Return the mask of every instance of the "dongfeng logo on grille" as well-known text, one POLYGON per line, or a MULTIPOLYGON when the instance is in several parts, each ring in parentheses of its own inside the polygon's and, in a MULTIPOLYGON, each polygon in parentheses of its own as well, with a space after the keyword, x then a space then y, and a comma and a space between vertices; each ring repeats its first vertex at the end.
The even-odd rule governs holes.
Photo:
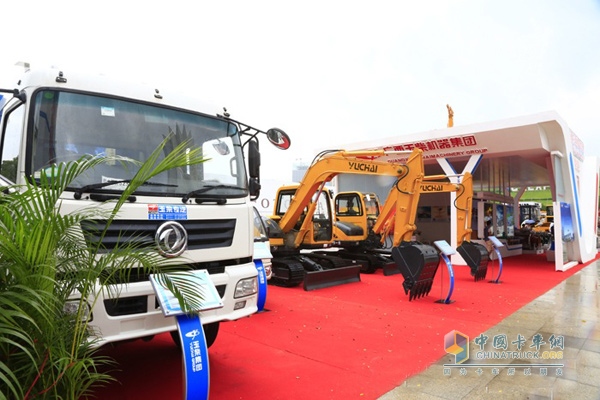
POLYGON ((155 240, 157 246, 160 254, 168 258, 180 256, 187 248, 188 236, 184 227, 179 223, 173 221, 169 221, 161 225, 156 231, 155 240))

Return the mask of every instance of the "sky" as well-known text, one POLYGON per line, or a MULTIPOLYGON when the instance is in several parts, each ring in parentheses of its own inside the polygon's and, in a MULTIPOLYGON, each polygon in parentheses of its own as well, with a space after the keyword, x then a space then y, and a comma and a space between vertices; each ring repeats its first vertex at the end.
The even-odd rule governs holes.
POLYGON ((0 57, 0 88, 14 88, 21 70, 14 63, 26 61, 34 67, 56 66, 120 76, 161 87, 172 87, 228 109, 233 118, 265 130, 273 126, 283 129, 291 138, 292 148, 284 152, 262 143, 262 178, 290 181, 293 162, 310 162, 319 150, 344 148, 349 144, 446 128, 448 103, 454 111, 454 126, 468 125, 555 110, 585 144, 585 154, 600 157, 600 0, 441 0, 301 1, 169 1, 105 0, 100 2, 31 0, 9 2, 2 5, 2 51, 0 57))

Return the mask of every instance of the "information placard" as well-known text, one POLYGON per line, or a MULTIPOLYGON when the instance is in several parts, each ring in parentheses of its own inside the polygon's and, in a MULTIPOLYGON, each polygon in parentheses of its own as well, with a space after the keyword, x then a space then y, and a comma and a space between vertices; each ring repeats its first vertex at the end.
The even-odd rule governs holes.
POLYGON ((497 237, 493 236, 489 236, 488 238, 496 248, 503 247, 504 245, 497 237))
MULTIPOLYGON (((186 286, 193 286, 197 287, 197 293, 201 294, 202 298, 202 308, 198 311, 203 311, 220 308, 224 306, 223 302, 217 291, 215 286, 206 270, 198 270, 183 274, 179 273, 175 276, 180 280, 184 277, 186 281, 186 286)), ((165 316, 174 316, 184 314, 178 301, 171 291, 158 282, 155 274, 151 274, 150 279, 155 291, 157 299, 165 316)))
POLYGON ((447 241, 443 240, 437 240, 439 241, 434 241, 434 243, 442 253, 448 256, 455 254, 456 254, 456 250, 450 246, 450 245, 447 241))

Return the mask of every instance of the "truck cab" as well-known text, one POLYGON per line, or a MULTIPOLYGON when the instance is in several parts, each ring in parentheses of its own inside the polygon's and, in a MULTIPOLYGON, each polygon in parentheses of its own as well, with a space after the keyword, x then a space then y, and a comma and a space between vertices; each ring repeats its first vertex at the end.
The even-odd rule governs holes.
MULTIPOLYGON (((14 90, 3 90, 0 129, 0 173, 18 185, 51 171, 53 166, 85 156, 103 155, 112 156, 116 161, 99 165, 89 172, 77 177, 61 196, 61 212, 68 213, 88 207, 111 207, 111 200, 118 198, 140 165, 130 160, 145 161, 167 136, 172 140, 164 147, 162 157, 168 157, 171 149, 185 141, 202 149, 206 162, 174 170, 165 171, 140 187, 122 207, 104 237, 94 233, 107 227, 107 220, 91 219, 81 224, 82 237, 91 244, 101 244, 106 252, 130 240, 143 240, 153 243, 156 251, 184 269, 207 270, 223 301, 224 307, 200 313, 209 346, 216 337, 220 323, 250 316, 257 311, 257 272, 253 260, 254 248, 252 194, 260 187, 256 165, 246 166, 242 134, 253 128, 216 113, 214 108, 182 94, 101 76, 83 74, 51 68, 27 71, 14 90)), ((113 284, 112 290, 98 290, 98 298, 87 299, 91 309, 91 323, 100 345, 125 340, 150 337, 177 329, 175 320, 163 316, 147 274, 132 271, 127 280, 113 284)), ((255 151, 249 158, 259 159, 257 145, 251 146, 255 151)), ((283 137, 280 131, 269 132, 274 139, 283 137)))

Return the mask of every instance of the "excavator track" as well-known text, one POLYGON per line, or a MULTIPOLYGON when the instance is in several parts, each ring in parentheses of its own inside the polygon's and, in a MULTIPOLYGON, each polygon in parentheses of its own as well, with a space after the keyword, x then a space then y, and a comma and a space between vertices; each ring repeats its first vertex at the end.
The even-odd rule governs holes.
POLYGON ((272 259, 272 277, 268 282, 274 285, 284 287, 294 287, 300 285, 304 280, 305 270, 302 264, 298 261, 290 257, 284 258, 276 258, 272 259))

